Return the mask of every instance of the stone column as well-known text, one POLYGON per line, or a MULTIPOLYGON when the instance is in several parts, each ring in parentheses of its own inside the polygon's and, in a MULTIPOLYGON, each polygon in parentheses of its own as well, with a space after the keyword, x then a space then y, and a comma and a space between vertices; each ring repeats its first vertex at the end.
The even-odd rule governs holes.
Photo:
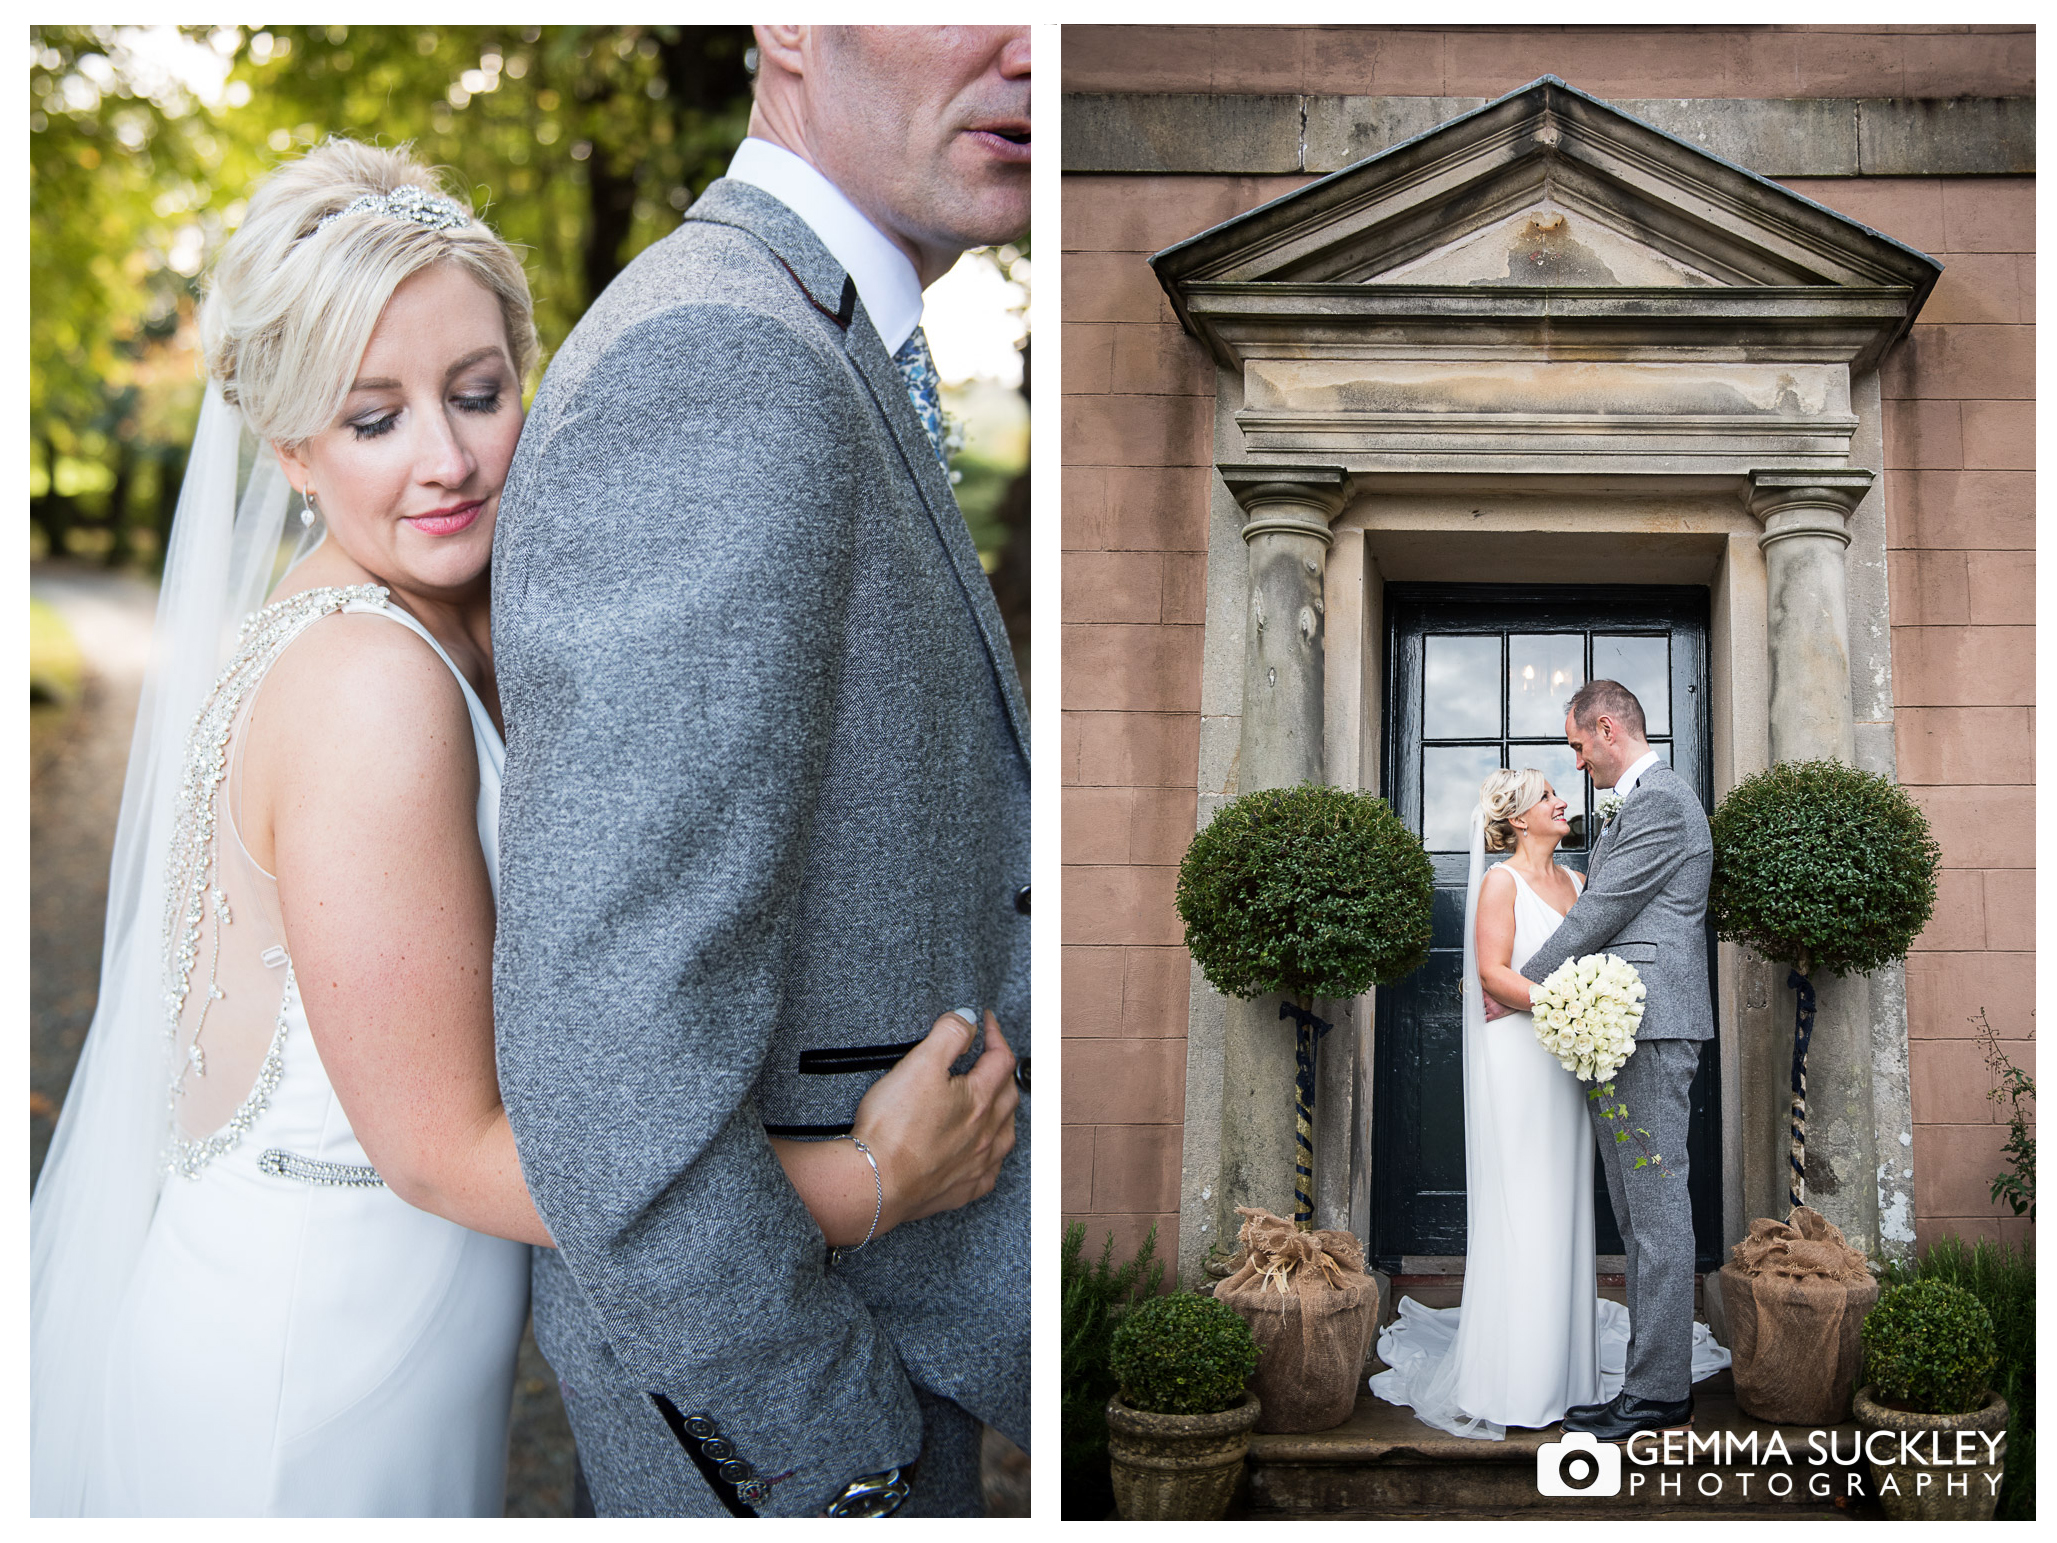
MULTIPOLYGON (((1346 502, 1347 476, 1340 468, 1234 465, 1220 470, 1243 511, 1248 570, 1243 699, 1235 790, 1239 793, 1323 780, 1323 574, 1331 537, 1329 524, 1346 502)), ((1224 1037, 1221 1128, 1221 1181, 1216 1191, 1216 1237, 1231 1245, 1239 1222, 1236 1205, 1260 1205, 1284 1217, 1292 1215, 1294 1151, 1294 1025, 1279 1017, 1280 997, 1269 995, 1247 1002, 1228 1002, 1224 1037)), ((1339 1028, 1321 1048, 1342 1050, 1348 1036, 1339 1028)), ((1332 1218, 1317 1216, 1320 1225, 1340 1225, 1332 1218)), ((1324 1115, 1316 1108, 1317 1132, 1324 1115)))
POLYGON ((1767 567, 1770 685, 1770 750, 1773 761, 1835 758, 1854 766, 1856 758, 1848 643, 1848 608, 1844 553, 1850 541, 1848 517, 1871 486, 1870 470, 1753 470, 1749 508, 1765 529, 1759 540, 1767 567))
POLYGON ((1241 532, 1247 548, 1248 571, 1243 700, 1236 786, 1239 793, 1323 779, 1323 572, 1332 537, 1329 526, 1345 500, 1346 474, 1338 468, 1243 466, 1224 467, 1221 474, 1246 514, 1241 532))
MULTIPOLYGON (((1748 508, 1764 527, 1760 542, 1767 568, 1770 696, 1770 754, 1773 762, 1833 758, 1856 765, 1844 552, 1850 541, 1848 519, 1874 481, 1870 470, 1753 470, 1748 508)), ((1851 1244, 1877 1257, 1880 1242, 1875 1167, 1869 984, 1865 979, 1815 974, 1818 1009, 1807 1064, 1808 1110, 1806 1201, 1842 1230, 1851 1244)), ((1792 992, 1775 980, 1781 1049, 1772 1058, 1783 1090, 1791 1060, 1792 992)), ((1779 1122, 1779 1172, 1786 1173, 1787 1128, 1779 1122)))

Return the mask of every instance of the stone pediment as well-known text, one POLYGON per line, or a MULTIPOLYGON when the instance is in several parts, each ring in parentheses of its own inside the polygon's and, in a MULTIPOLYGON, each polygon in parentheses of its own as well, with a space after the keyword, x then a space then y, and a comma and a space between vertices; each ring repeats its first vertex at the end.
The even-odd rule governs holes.
POLYGON ((1942 270, 1935 260, 1549 77, 1159 253, 1151 261, 1184 326, 1242 381, 1235 417, 1246 457, 1390 470, 1690 470, 1732 475, 1753 465, 1844 466, 1856 426, 1851 386, 1909 326, 1942 270))
POLYGON ((1642 316, 1658 328, 1696 317, 1716 318, 1730 331, 1814 319, 1835 324, 1845 336, 1827 345, 1844 359, 1875 358, 1911 321, 1941 270, 1931 258, 1643 122, 1549 75, 1506 97, 1158 253, 1151 261, 1183 323, 1225 364, 1240 363, 1242 334, 1276 332, 1281 300, 1345 285, 1374 291, 1340 300, 1337 312, 1389 334, 1453 289, 1473 291, 1463 315, 1514 320, 1551 315, 1602 338, 1609 318, 1642 316))

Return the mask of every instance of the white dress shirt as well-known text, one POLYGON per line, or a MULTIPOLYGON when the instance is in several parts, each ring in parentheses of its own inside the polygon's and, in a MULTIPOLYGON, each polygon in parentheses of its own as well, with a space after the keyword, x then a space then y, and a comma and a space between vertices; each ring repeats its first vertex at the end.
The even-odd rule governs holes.
POLYGON ((860 299, 890 355, 897 352, 919 324, 923 310, 922 290, 914 264, 820 171, 799 156, 762 138, 744 138, 725 175, 758 188, 786 205, 806 223, 853 280, 860 299))
POLYGON ((1636 760, 1618 779, 1613 791, 1620 797, 1625 799, 1645 772, 1659 761, 1660 757, 1657 751, 1651 750, 1636 760))

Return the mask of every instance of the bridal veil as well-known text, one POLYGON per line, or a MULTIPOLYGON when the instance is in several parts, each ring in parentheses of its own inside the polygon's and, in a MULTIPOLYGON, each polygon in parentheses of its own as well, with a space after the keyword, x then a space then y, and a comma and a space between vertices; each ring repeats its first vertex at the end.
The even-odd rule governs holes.
POLYGON ((274 456, 246 431, 241 414, 210 381, 178 498, 112 852, 98 1002, 31 1201, 31 1514, 77 1514, 100 1405, 102 1346, 140 1254, 163 1183, 171 1125, 172 1042, 167 1007, 166 870, 186 741, 244 617, 261 606, 279 572, 315 546, 320 531, 306 524, 290 554, 283 547, 291 491, 274 456))

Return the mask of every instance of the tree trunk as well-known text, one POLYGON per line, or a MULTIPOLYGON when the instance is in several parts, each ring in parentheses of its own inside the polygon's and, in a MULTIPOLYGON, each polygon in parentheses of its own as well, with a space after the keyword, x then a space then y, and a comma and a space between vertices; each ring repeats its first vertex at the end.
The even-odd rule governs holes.
POLYGON ((44 497, 32 499, 30 505, 31 520, 45 533, 48 555, 55 557, 70 555, 69 534, 77 519, 77 507, 72 499, 59 493, 56 487, 58 452, 53 442, 45 438, 43 445, 45 464, 48 475, 48 486, 44 497))
POLYGON ((114 481, 107 498, 105 519, 111 537, 104 561, 109 569, 125 568, 133 559, 134 551, 129 524, 129 507, 136 460, 132 443, 127 437, 117 437, 116 442, 116 461, 114 481))
POLYGON ((583 257, 586 303, 589 308, 624 267, 621 254, 630 232, 635 196, 634 170, 625 176, 618 174, 609 163, 606 151, 596 143, 586 163, 590 220, 583 257))

